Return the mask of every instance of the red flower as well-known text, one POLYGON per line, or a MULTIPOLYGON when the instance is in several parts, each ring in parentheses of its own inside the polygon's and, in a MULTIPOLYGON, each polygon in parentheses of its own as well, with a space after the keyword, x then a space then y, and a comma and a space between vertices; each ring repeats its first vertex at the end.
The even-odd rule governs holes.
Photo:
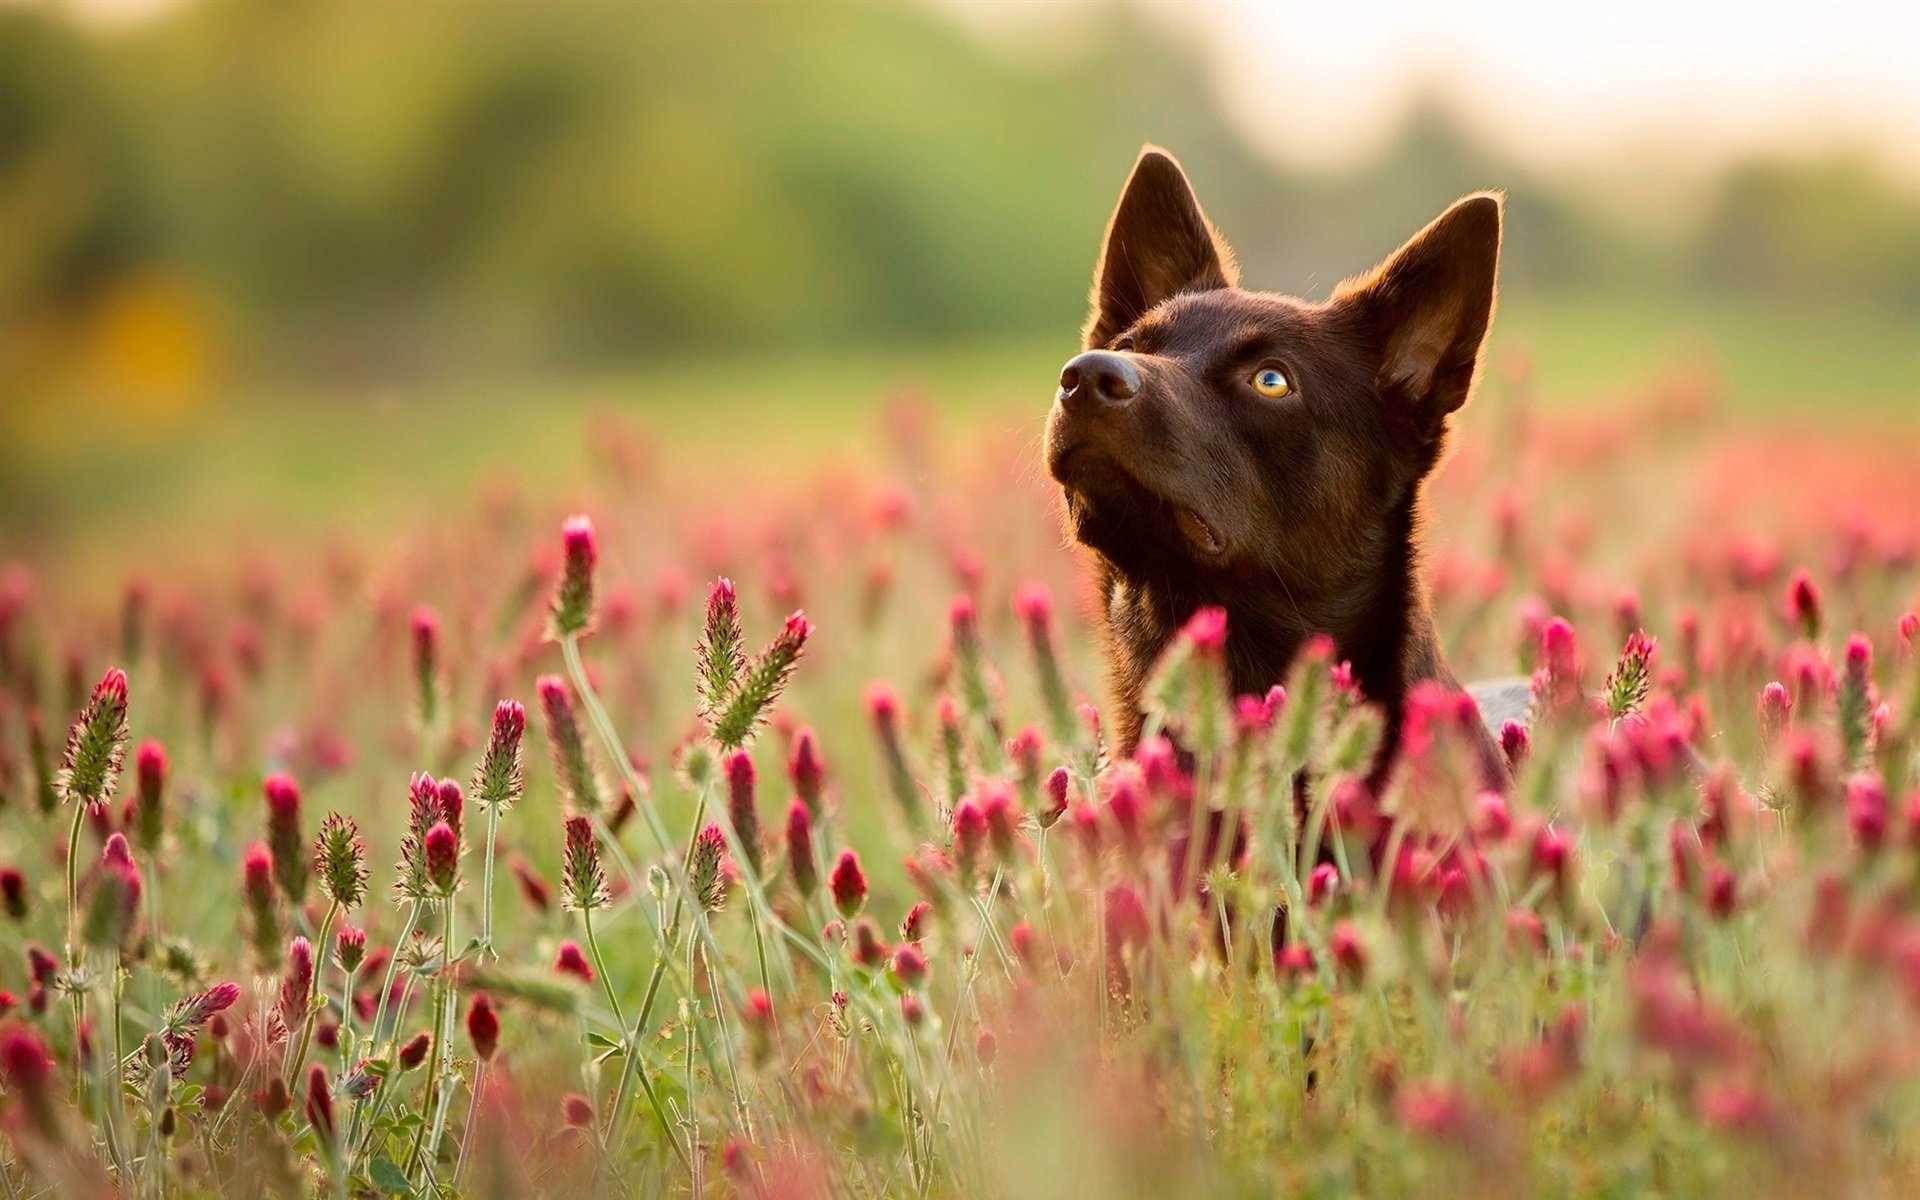
POLYGON ((473 995, 466 1016, 466 1029, 476 1054, 482 1061, 490 1061, 496 1051, 500 1030, 500 1023, 489 996, 484 991, 473 995))
POLYGON ((1335 923, 1330 935, 1328 949, 1336 967, 1342 976, 1352 982, 1357 982, 1364 977, 1367 964, 1367 953, 1358 928, 1351 921, 1343 920, 1335 923))
POLYGON ((403 1070, 410 1070, 424 1062, 431 1048, 432 1042, 431 1035, 424 1031, 417 1034, 400 1048, 397 1055, 399 1064, 403 1070))
POLYGON ((168 773, 168 762, 164 747, 157 741, 149 739, 140 744, 136 752, 136 789, 129 801, 125 822, 142 848, 150 853, 158 848, 163 830, 165 780, 168 773))
POLYGON ((334 1135, 335 1127, 331 1090, 324 1067, 318 1063, 312 1063, 309 1069, 305 1110, 307 1118, 314 1128, 324 1139, 331 1141, 334 1135))
POLYGON ((1861 849, 1870 853, 1879 849, 1885 839, 1888 822, 1888 798, 1885 783, 1878 774, 1870 771, 1856 774, 1847 779, 1845 790, 1848 826, 1861 849))
POLYGON ((729 755, 723 760, 728 792, 728 816, 743 854, 757 877, 761 872, 760 828, 755 797, 756 773, 752 757, 742 749, 729 755))
POLYGON ((1806 569, 1797 569, 1790 579, 1786 603, 1789 618, 1799 626, 1803 634, 1810 639, 1818 636, 1821 628, 1821 602, 1818 590, 1806 569))
POLYGON ((9 917, 16 921, 24 920, 28 913, 28 908, 25 877, 17 867, 8 866, 0 869, 0 898, 3 898, 5 911, 9 917))
POLYGON ((903 919, 901 929, 903 939, 910 942, 917 942, 924 936, 923 926, 928 915, 932 910, 932 905, 927 900, 920 900, 913 905, 903 919))
POLYGON ((59 1136, 59 1125, 53 1087, 54 1062, 46 1044, 39 1033, 24 1025, 10 1025, 0 1032, 0 1074, 4 1075, 10 1093, 18 1097, 30 1120, 42 1137, 53 1140, 59 1136))
POLYGON ((307 845, 300 828, 301 795, 298 785, 290 775, 274 774, 262 781, 267 810, 267 844, 271 854, 274 877, 289 902, 298 905, 304 900, 308 877, 307 845))
POLYGON ((825 782, 826 768, 819 751, 815 734, 810 728, 802 727, 795 734, 788 766, 789 777, 796 794, 805 805, 810 816, 816 817, 820 814, 825 782))
POLYGON ((562 1116, 566 1127, 576 1129, 591 1129, 595 1123, 595 1116, 592 1104, 588 1098, 579 1094, 568 1094, 562 1100, 562 1116))
POLYGON ((864 906, 868 889, 868 885, 855 851, 843 850, 830 875, 829 886, 836 907, 843 917, 851 918, 864 906))
POLYGON ((584 983, 590 984, 596 979, 593 969, 578 944, 572 941, 564 941, 559 945, 553 969, 562 974, 575 977, 584 983))
POLYGON ((929 968, 925 955, 913 942, 906 942, 893 951, 891 962, 892 973, 902 984, 910 988, 917 988, 925 982, 929 968))
POLYGON ((1196 653, 1209 658, 1219 658, 1224 652, 1227 634, 1227 613, 1224 608, 1216 606, 1204 606, 1195 610, 1184 627, 1181 636, 1191 644, 1196 653))
POLYGON ((457 880, 458 838, 451 826, 443 820, 435 823, 428 831, 424 841, 425 864, 428 880, 441 895, 452 895, 457 880))

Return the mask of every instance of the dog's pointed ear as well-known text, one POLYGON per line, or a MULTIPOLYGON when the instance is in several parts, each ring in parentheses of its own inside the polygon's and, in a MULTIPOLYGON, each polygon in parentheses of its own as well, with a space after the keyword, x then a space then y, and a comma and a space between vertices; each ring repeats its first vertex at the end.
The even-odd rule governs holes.
POLYGON ((1168 153, 1151 145, 1143 147, 1108 225, 1093 284, 1090 315, 1082 334, 1085 348, 1103 347, 1152 307, 1178 292, 1232 287, 1239 277, 1229 248, 1209 224, 1179 163, 1168 153))
POLYGON ((1377 383, 1383 399, 1425 439, 1439 436, 1447 416, 1465 404, 1472 389, 1480 353, 1495 308, 1503 203, 1498 193, 1479 193, 1456 202, 1373 271, 1341 285, 1333 300, 1355 314, 1377 354, 1377 383))

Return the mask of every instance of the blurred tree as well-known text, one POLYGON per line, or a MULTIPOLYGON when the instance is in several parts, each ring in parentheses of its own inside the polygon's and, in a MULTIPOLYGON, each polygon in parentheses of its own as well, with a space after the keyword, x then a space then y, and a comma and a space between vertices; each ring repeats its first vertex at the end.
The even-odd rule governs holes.
POLYGON ((918 339, 1072 336, 1102 224, 1139 142, 1162 141, 1182 155, 1255 281, 1315 295, 1380 257, 1462 191, 1500 185, 1510 192, 1509 287, 1700 281, 1731 288, 1856 288, 1880 301, 1919 304, 1920 218, 1913 201, 1857 166, 1751 167, 1728 179, 1694 249, 1663 263, 1567 193, 1468 140, 1437 100, 1422 104, 1378 163, 1336 177, 1285 172, 1254 157, 1219 114, 1199 52, 1124 4, 1093 6, 1042 54, 1007 54, 954 28, 932 6, 834 1, 764 6, 471 1, 457 5, 198 0, 129 27, 83 27, 45 6, 0 9, 0 314, 0 363, 22 361, 24 344, 70 350, 131 281, 156 280, 258 361, 384 371, 445 361, 621 358, 733 348, 918 339))

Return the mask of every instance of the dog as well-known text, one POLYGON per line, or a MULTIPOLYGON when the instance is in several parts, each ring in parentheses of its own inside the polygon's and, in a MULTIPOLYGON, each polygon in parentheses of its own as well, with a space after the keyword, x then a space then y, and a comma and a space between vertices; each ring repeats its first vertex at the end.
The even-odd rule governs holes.
MULTIPOLYGON (((1117 744, 1130 753, 1140 736, 1142 687, 1157 658, 1198 607, 1217 604, 1228 612, 1227 667, 1235 692, 1260 694, 1281 680, 1302 644, 1318 633, 1330 636, 1361 692, 1386 718, 1375 773, 1393 762, 1408 690, 1425 679, 1459 688, 1442 652, 1419 571, 1423 483, 1443 456, 1453 416, 1468 402, 1495 307, 1504 200, 1495 192, 1459 199, 1371 271, 1343 282, 1322 303, 1242 288, 1232 252, 1204 214, 1182 167, 1166 150, 1144 147, 1106 227, 1080 352, 1064 365, 1045 429, 1045 462, 1062 493, 1069 533, 1094 558, 1117 744)), ((1508 683, 1481 693, 1480 755, 1494 787, 1506 781, 1493 730, 1525 706, 1525 686, 1508 683)))

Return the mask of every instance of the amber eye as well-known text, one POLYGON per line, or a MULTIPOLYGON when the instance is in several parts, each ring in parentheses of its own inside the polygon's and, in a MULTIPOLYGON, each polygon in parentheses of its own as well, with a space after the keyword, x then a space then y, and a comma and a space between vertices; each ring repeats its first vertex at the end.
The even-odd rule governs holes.
POLYGON ((1267 366, 1256 371, 1250 378, 1250 382, 1255 391, 1266 398, 1277 399, 1287 396, 1291 390, 1290 384, 1284 372, 1275 367, 1267 366))

